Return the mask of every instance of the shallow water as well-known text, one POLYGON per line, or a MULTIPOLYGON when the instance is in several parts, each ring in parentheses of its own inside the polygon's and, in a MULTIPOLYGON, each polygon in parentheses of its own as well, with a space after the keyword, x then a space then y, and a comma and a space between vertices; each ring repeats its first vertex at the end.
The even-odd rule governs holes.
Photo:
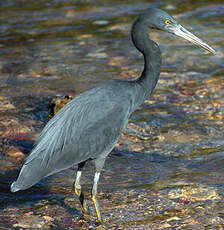
MULTIPOLYGON (((51 1, 47 0, 37 1, 9 0, 0 2, 0 153, 0 229, 20 228, 63 229, 95 228, 108 229, 170 229, 220 229, 224 227, 224 218, 223 205, 224 187, 223 183, 224 175, 223 165, 224 161, 224 125, 223 121, 224 115, 224 64, 223 33, 224 5, 222 1, 173 1, 169 3, 165 1, 101 1, 51 1), (64 171, 42 181, 37 185, 28 190, 13 194, 9 190, 9 185, 16 177, 24 159, 29 153, 36 138, 48 120, 48 106, 51 98, 59 94, 77 95, 101 82, 111 79, 126 79, 138 77, 142 69, 142 57, 133 46, 130 40, 130 27, 135 17, 146 8, 151 6, 158 7, 169 12, 185 27, 211 45, 218 53, 214 56, 206 53, 185 41, 165 33, 151 32, 151 38, 159 43, 163 54, 163 65, 160 79, 153 94, 132 116, 127 128, 106 162, 99 186, 99 199, 106 222, 106 226, 97 227, 95 216, 81 218, 81 209, 76 197, 71 192, 76 167, 64 171)), ((83 187, 89 202, 94 166, 90 162, 84 172, 83 187)))

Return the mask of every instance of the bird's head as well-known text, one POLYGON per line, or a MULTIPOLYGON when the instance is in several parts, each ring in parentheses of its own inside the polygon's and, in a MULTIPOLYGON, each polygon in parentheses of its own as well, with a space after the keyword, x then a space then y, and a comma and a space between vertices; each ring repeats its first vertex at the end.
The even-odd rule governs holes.
POLYGON ((174 18, 164 11, 159 9, 153 8, 151 8, 147 10, 141 15, 140 16, 150 28, 156 29, 168 32, 176 35, 183 38, 204 49, 211 53, 215 54, 215 50, 201 40, 197 37, 187 30, 177 22, 174 18))

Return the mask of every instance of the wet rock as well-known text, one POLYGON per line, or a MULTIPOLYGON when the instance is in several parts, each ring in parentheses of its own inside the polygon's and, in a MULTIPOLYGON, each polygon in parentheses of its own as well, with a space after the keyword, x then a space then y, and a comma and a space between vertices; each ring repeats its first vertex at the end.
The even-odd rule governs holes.
POLYGON ((197 185, 192 184, 188 184, 188 185, 181 188, 174 189, 169 192, 168 195, 171 199, 185 199, 190 201, 191 202, 201 201, 212 200, 220 199, 219 195, 217 193, 215 188, 206 186, 204 185, 197 184, 197 185))
POLYGON ((92 23, 95 25, 107 25, 108 23, 108 21, 104 20, 97 20, 92 23))
POLYGON ((1 129, 0 130, 0 134, 1 138, 20 139, 27 139, 27 136, 32 132, 32 128, 29 126, 23 123, 29 124, 29 121, 24 122, 24 123, 19 120, 19 119, 11 115, 9 116, 2 116, 0 119, 0 125, 1 129))
POLYGON ((158 135, 156 138, 158 141, 163 142, 165 140, 165 136, 162 135, 158 135))
POLYGON ((134 136, 136 141, 136 142, 144 140, 148 140, 149 139, 150 131, 145 128, 130 122, 127 126, 124 133, 123 134, 127 135, 134 136))
POLYGON ((161 140, 172 143, 183 143, 195 141, 195 142, 198 141, 203 138, 203 137, 204 136, 199 133, 195 133, 190 131, 188 132, 185 130, 175 130, 169 129, 168 132, 161 134, 163 135, 158 135, 160 136, 159 140, 161 141, 161 140))
POLYGON ((23 217, 19 218, 17 223, 13 224, 14 229, 15 228, 32 229, 49 229, 51 224, 51 221, 46 220, 46 218, 35 215, 29 214, 30 215, 21 216, 23 217))
POLYGON ((171 4, 169 4, 165 6, 165 9, 168 10, 175 10, 176 8, 176 6, 171 4))
POLYGON ((43 216, 44 219, 48 222, 53 222, 54 220, 55 219, 49 216, 43 216))
POLYGON ((129 30, 131 26, 132 25, 129 25, 120 23, 118 24, 117 24, 107 27, 108 30, 113 31, 122 31, 120 32, 125 33, 125 31, 129 31, 129 30))
POLYGON ((173 217, 171 217, 165 220, 168 222, 173 221, 178 221, 182 219, 176 216, 173 217))
POLYGON ((180 92, 184 95, 186 95, 191 96, 195 94, 195 91, 191 89, 181 89, 180 92))
POLYGON ((2 96, 0 96, 0 110, 1 112, 10 110, 15 109, 15 106, 9 101, 10 100, 2 96))
POLYGON ((38 78, 46 76, 53 76, 57 74, 57 68, 59 68, 55 65, 38 64, 34 64, 32 65, 31 65, 28 73, 29 77, 31 75, 32 77, 36 77, 38 78))
POLYGON ((14 159, 13 160, 20 162, 21 161, 25 159, 25 155, 22 151, 17 148, 13 146, 12 146, 6 151, 5 155, 10 157, 14 159))
POLYGON ((96 51, 95 53, 92 52, 87 54, 88 57, 97 58, 101 58, 99 59, 106 58, 108 55, 104 52, 100 52, 96 51))
MULTIPOLYGON (((136 78, 138 73, 134 72, 136 71, 130 70, 128 71, 123 71, 121 72, 121 76, 124 78, 136 78)), ((122 69, 124 69, 123 67, 122 69)))
POLYGON ((107 64, 111 66, 123 66, 126 61, 126 59, 125 58, 121 56, 116 56, 118 57, 112 57, 107 64))
POLYGON ((84 40, 92 38, 94 36, 91 34, 83 34, 79 35, 75 38, 78 40, 84 40))
POLYGON ((33 215, 34 214, 33 211, 28 212, 21 215, 24 217, 27 217, 33 215))
MULTIPOLYGON (((2 158, 2 156, 0 153, 0 157, 1 161, 0 159, 0 165, 1 173, 4 174, 8 171, 14 170, 15 168, 15 163, 18 163, 14 161, 9 161, 9 158, 3 157, 5 158, 1 159, 2 158)), ((0 152, 1 153, 5 153, 5 149, 3 149, 3 152, 0 148, 0 152)))
POLYGON ((49 117, 51 118, 66 104, 73 99, 73 97, 69 95, 62 96, 58 95, 60 96, 56 96, 55 98, 51 99, 49 106, 49 117))

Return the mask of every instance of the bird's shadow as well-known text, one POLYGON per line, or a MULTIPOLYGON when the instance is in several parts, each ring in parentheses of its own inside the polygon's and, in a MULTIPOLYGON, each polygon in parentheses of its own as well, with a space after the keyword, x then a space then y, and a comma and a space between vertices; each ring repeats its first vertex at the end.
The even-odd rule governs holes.
MULTIPOLYGON (((87 219, 83 215, 81 209, 81 204, 79 209, 74 206, 76 205, 68 205, 64 200, 67 194, 52 194, 48 186, 48 182, 51 178, 46 178, 37 184, 27 190, 19 191, 13 194, 10 190, 10 185, 15 179, 18 175, 19 171, 18 169, 15 170, 10 170, 5 172, 4 174, 0 173, 0 197, 1 195, 0 202, 0 212, 10 209, 10 210, 14 209, 14 211, 10 211, 17 216, 26 215, 24 214, 32 212, 32 215, 39 215, 41 208, 45 206, 48 213, 52 210, 54 214, 53 215, 54 217, 60 214, 56 214, 58 209, 63 208, 60 210, 66 210, 67 215, 64 217, 67 218, 69 214, 71 219, 76 218, 74 219, 80 220, 87 219)), ((57 218, 54 218, 54 224, 57 229, 63 229, 63 222, 57 220, 57 218)), ((74 200, 78 198, 73 195, 74 200)), ((44 211, 43 216, 47 215, 44 211)), ((33 221, 30 219, 31 223, 33 221)), ((49 215, 52 216, 52 214, 49 215)))
MULTIPOLYGON (((67 196, 71 198, 72 196, 78 203, 78 198, 74 195, 68 194, 58 194, 51 191, 49 183, 52 177, 43 178, 40 182, 28 189, 20 191, 13 193, 10 190, 10 186, 12 182, 16 179, 18 175, 20 170, 20 166, 11 170, 7 170, 3 172, 0 172, 0 211, 9 208, 15 208, 19 213, 24 214, 31 211, 35 214, 38 209, 38 206, 43 201, 47 201, 47 204, 51 206, 57 205, 63 208, 68 212, 70 216, 80 219, 89 220, 87 221, 94 225, 98 225, 94 217, 94 221, 90 216, 83 216, 81 206, 76 209, 75 205, 70 206, 64 201, 67 196)), ((139 158, 143 157, 144 153, 134 152, 127 152, 129 151, 121 152, 115 148, 112 152, 108 158, 108 167, 115 165, 118 159, 124 159, 129 158, 130 165, 133 165, 139 158)), ((27 156, 29 151, 32 147, 34 143, 32 141, 25 143, 21 143, 17 141, 17 147, 21 145, 21 149, 27 156)), ((158 159, 158 162, 165 161, 167 160, 157 154, 153 154, 153 159, 158 159)), ((85 171, 91 171, 93 175, 93 164, 85 171)), ((58 221, 56 224, 57 228, 62 224, 58 221)), ((107 193, 108 188, 100 188, 107 193)), ((152 160, 152 158, 149 158, 148 161, 152 160)), ((104 172, 101 176, 103 177, 104 172)), ((87 177, 90 177, 88 174, 87 177)), ((85 184, 85 181, 82 182, 85 184)), ((90 179, 88 178, 87 181, 90 179)), ((14 140, 11 141, 14 142, 14 140)), ((72 193, 72 187, 71 190, 72 193)))
MULTIPOLYGON (((77 216, 80 218, 82 218, 81 206, 79 210, 68 205, 64 202, 65 195, 52 194, 49 187, 49 181, 51 180, 51 176, 43 179, 38 183, 26 190, 19 191, 13 194, 10 189, 11 184, 15 181, 19 174, 23 162, 20 162, 17 168, 13 168, 8 170, 1 170, 0 173, 0 212, 6 208, 11 207, 9 208, 18 207, 24 204, 29 204, 31 210, 35 211, 36 208, 35 205, 37 203, 41 200, 44 200, 48 202, 48 204, 56 204, 64 208, 73 216, 77 216)), ((14 140, 8 140, 8 144, 15 146, 22 152, 27 156, 28 156, 34 144, 34 141, 14 140)), ((73 193, 74 199, 79 199, 75 196, 73 193)), ((71 188, 71 194, 72 192, 72 186, 71 188)), ((7 156, 6 159, 7 161, 7 156)))

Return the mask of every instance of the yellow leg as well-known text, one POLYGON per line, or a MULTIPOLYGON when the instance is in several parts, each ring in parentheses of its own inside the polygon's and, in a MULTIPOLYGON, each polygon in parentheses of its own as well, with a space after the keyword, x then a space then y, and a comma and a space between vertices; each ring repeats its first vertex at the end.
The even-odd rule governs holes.
POLYGON ((102 218, 99 205, 98 201, 96 197, 97 193, 97 187, 100 175, 100 172, 96 172, 94 176, 94 182, 92 190, 92 200, 94 204, 97 216, 98 221, 101 225, 103 221, 102 218))
POLYGON ((101 225, 103 223, 101 214, 99 204, 97 198, 94 196, 92 196, 92 200, 94 204, 97 216, 98 221, 101 225))
POLYGON ((80 180, 81 176, 81 171, 77 171, 77 175, 76 180, 74 184, 74 191, 76 195, 77 195, 79 199, 84 213, 89 213, 89 208, 84 197, 84 195, 82 191, 81 190, 80 180))

